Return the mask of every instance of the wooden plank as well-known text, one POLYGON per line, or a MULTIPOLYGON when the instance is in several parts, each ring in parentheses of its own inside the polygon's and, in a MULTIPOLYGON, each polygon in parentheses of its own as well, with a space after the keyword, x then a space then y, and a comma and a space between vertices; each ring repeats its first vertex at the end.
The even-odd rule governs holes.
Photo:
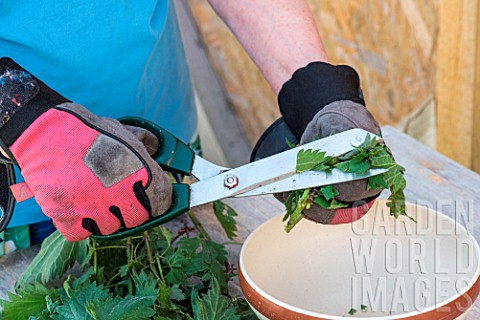
POLYGON ((479 29, 479 0, 446 0, 439 3, 439 30, 437 46, 436 73, 437 127, 437 148, 447 156, 464 165, 480 172, 480 132, 477 127, 480 122, 480 112, 478 107, 480 102, 480 62, 478 58, 480 41, 478 41, 479 29))
POLYGON ((30 263, 38 252, 41 246, 37 245, 22 250, 16 251, 0 257, 0 299, 7 299, 7 291, 12 290, 16 281, 25 270, 26 270, 30 263))
POLYGON ((428 29, 414 0, 404 0, 400 1, 400 5, 408 22, 415 31, 414 35, 416 38, 418 43, 422 43, 421 49, 425 57, 426 58, 430 58, 431 52, 433 45, 433 41, 430 33, 428 29))

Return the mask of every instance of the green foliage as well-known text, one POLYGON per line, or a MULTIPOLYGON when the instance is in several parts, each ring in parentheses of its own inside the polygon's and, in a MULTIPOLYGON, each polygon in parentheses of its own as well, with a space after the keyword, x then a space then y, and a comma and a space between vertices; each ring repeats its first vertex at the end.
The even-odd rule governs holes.
POLYGON ((51 315, 51 319, 58 320, 95 319, 87 312, 87 305, 93 301, 105 301, 109 296, 109 292, 105 289, 103 285, 99 285, 95 282, 87 281, 73 288, 70 288, 70 291, 61 293, 61 304, 56 308, 55 313, 51 315))
POLYGON ((57 233, 52 234, 45 242, 32 265, 43 266, 36 271, 28 269, 29 275, 16 289, 16 294, 10 294, 9 301, 0 302, 4 310, 3 319, 21 320, 28 319, 93 319, 97 320, 126 319, 237 319, 246 320, 255 319, 254 314, 243 299, 231 297, 228 291, 228 281, 234 276, 233 269, 228 262, 225 247, 202 236, 191 236, 191 229, 180 230, 175 236, 165 227, 158 227, 139 236, 119 241, 105 243, 93 241, 85 242, 85 247, 81 245, 69 246, 69 242, 61 241, 57 233), (76 261, 83 263, 83 275, 78 278, 68 274, 67 280, 49 290, 38 281, 46 282, 63 275, 61 272, 76 261), (52 260, 46 269, 45 259, 52 260))
POLYGON ((81 265, 85 264, 88 260, 87 256, 89 240, 86 240, 78 242, 68 242, 57 230, 43 242, 40 252, 22 275, 17 282, 18 285, 22 285, 30 282, 38 282, 45 283, 50 280, 62 276, 76 261, 81 265))
POLYGON ((237 228, 235 219, 233 217, 237 216, 237 214, 232 208, 221 201, 215 201, 213 204, 214 213, 224 230, 228 238, 231 240, 237 236, 236 231, 237 233, 237 228))
POLYGON ((326 156, 326 152, 324 152, 317 150, 303 149, 298 152, 297 156, 297 160, 296 171, 301 172, 313 170, 316 171, 327 171, 330 167, 327 163, 334 158, 330 156, 326 156))
POLYGON ((320 188, 320 191, 321 193, 327 201, 332 199, 336 196, 339 195, 339 192, 330 185, 329 186, 325 186, 320 188))
POLYGON ((221 294, 220 288, 217 281, 214 280, 210 289, 208 290, 207 294, 203 294, 201 298, 199 296, 194 302, 193 310, 194 314, 194 318, 197 320, 221 320, 225 319, 234 320, 241 320, 240 316, 236 314, 236 309, 231 300, 221 294))
POLYGON ((9 301, 0 301, 0 305, 4 308, 2 316, 2 319, 7 320, 20 320, 27 319, 32 316, 36 319, 47 319, 49 313, 47 307, 50 301, 58 299, 59 295, 57 289, 48 289, 40 283, 35 283, 32 285, 27 285, 21 289, 17 289, 17 295, 10 292, 7 293, 9 301))
POLYGON ((293 228, 303 217, 302 211, 309 208, 311 204, 310 201, 310 195, 311 189, 307 189, 303 190, 298 190, 291 192, 286 202, 285 203, 287 211, 283 218, 283 222, 288 219, 285 229, 288 232, 292 230, 293 228))
POLYGON ((290 149, 291 148, 295 148, 297 146, 287 138, 286 137, 286 142, 290 149))
POLYGON ((149 276, 142 271, 139 276, 133 276, 135 291, 134 295, 129 294, 124 299, 117 295, 114 299, 110 295, 103 301, 96 300, 94 301, 89 301, 86 306, 87 312, 95 319, 115 319, 122 320, 139 319, 137 320, 150 319, 155 313, 153 307, 159 293, 155 279, 149 276))
MULTIPOLYGON (((377 190, 388 189, 392 192, 388 199, 387 205, 390 209, 390 213, 396 218, 401 215, 408 216, 405 209, 405 197, 403 191, 407 185, 404 176, 405 169, 396 163, 390 150, 373 136, 367 135, 366 139, 360 146, 356 147, 352 151, 337 157, 327 156, 326 153, 320 150, 300 150, 297 155, 297 172, 302 172, 312 170, 330 172, 335 168, 344 172, 361 174, 366 172, 370 169, 378 168, 389 169, 385 173, 368 178, 368 183, 367 190, 373 189, 377 190)), ((303 217, 302 210, 307 210, 314 204, 326 209, 335 209, 349 206, 335 199, 339 192, 331 185, 322 187, 317 190, 316 188, 293 191, 285 203, 286 209, 284 220, 288 220, 285 228, 288 233, 303 217)))

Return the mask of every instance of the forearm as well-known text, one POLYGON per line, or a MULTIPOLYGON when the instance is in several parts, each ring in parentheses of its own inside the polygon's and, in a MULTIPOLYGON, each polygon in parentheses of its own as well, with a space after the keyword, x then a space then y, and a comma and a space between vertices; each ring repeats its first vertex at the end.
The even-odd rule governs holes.
POLYGON ((219 16, 225 21, 237 37, 250 56, 257 65, 277 95, 283 84, 292 77, 293 72, 313 61, 319 61, 330 62, 325 51, 310 10, 305 0, 237 0, 233 1, 219 0, 208 0, 219 16))

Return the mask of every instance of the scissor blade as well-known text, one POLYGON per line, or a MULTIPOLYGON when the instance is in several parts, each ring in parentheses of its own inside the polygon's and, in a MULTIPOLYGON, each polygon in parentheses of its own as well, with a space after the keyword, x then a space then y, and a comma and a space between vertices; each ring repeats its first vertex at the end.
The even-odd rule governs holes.
POLYGON ((335 156, 341 155, 353 149, 353 146, 359 146, 365 139, 369 135, 373 136, 373 134, 361 129, 353 129, 329 137, 314 141, 298 147, 242 166, 222 173, 208 179, 197 182, 191 185, 191 207, 221 199, 238 195, 260 187, 265 186, 292 176, 296 174, 296 169, 297 153, 303 149, 307 149, 320 150, 326 152, 326 155, 335 156))
POLYGON ((194 158, 193 166, 191 172, 193 176, 199 180, 204 180, 212 177, 227 171, 231 169, 229 168, 219 166, 208 161, 196 155, 194 158))
POLYGON ((285 192, 294 190, 325 186, 348 181, 352 181, 370 177, 387 172, 387 169, 371 169, 364 173, 345 173, 337 169, 333 169, 330 173, 319 171, 310 171, 299 173, 295 175, 273 183, 252 190, 235 196, 238 197, 244 197, 276 193, 285 192))

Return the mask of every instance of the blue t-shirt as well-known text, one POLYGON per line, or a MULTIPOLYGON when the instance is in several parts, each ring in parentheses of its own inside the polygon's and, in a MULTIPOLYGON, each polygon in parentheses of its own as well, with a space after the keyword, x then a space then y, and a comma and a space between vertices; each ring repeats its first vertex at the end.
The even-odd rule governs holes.
MULTIPOLYGON (((187 142, 193 137, 197 124, 195 107, 187 64, 173 5, 169 0, 120 1, 114 0, 87 1, 81 0, 34 1, 0 0, 0 56, 8 56, 68 99, 81 104, 97 115, 116 118, 128 115, 137 115, 154 121, 187 142)), ((36 222, 46 219, 33 198, 17 204, 10 227, 36 222)), ((17 169, 17 181, 23 180, 17 169)))

